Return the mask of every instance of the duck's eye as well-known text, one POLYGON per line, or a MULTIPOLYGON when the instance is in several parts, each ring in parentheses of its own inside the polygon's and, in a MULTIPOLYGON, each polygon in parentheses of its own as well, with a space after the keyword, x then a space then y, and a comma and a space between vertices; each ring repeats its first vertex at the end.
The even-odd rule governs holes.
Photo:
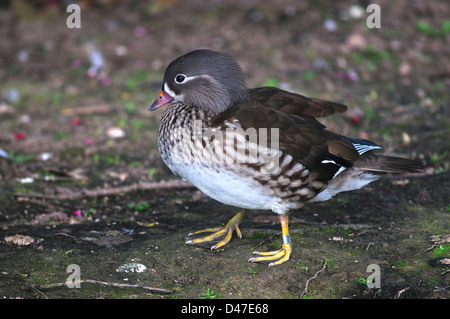
POLYGON ((185 81, 186 77, 186 76, 182 74, 178 74, 175 78, 175 82, 179 84, 183 83, 185 81))

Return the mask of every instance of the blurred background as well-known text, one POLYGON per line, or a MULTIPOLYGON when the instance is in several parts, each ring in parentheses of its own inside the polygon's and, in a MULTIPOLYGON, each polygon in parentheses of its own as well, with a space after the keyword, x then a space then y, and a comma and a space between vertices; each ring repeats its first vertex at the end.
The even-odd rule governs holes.
MULTIPOLYGON (((48 224, 48 219, 38 219, 41 214, 54 214, 52 221, 75 222, 73 217, 130 219, 136 211, 158 210, 148 193, 116 199, 113 203, 104 198, 98 201, 70 195, 93 189, 118 187, 175 178, 160 160, 156 144, 157 125, 163 109, 150 113, 146 110, 160 92, 165 68, 174 58, 197 48, 209 48, 224 51, 234 56, 245 72, 249 86, 274 86, 309 96, 341 102, 349 106, 348 113, 319 120, 330 129, 347 136, 372 140, 383 146, 385 153, 426 160, 428 165, 423 177, 423 184, 436 175, 448 180, 450 163, 450 3, 446 0, 399 0, 395 1, 247 0, 154 0, 136 1, 93 0, 77 1, 37 0, 12 0, 0 2, 0 221, 1 225, 36 223, 48 224), (367 9, 372 2, 380 7, 379 28, 370 28, 367 21, 374 21, 367 9), (70 4, 80 5, 79 20, 66 10, 70 4), (63 202, 57 198, 77 198, 74 202, 63 202), (30 194, 40 194, 42 200, 34 200, 30 194), (80 22, 80 28, 69 28, 75 22, 80 22)), ((449 201, 422 191, 422 203, 440 199, 439 206, 450 211, 449 201)), ((446 192, 448 184, 429 182, 428 191, 446 192)), ((398 183, 408 184, 407 178, 398 183)))
POLYGON ((335 124, 341 133, 356 137, 372 139, 385 146, 388 151, 426 159, 439 171, 448 170, 449 71, 450 5, 445 1, 379 1, 381 28, 369 28, 367 22, 372 12, 366 12, 370 1, 194 1, 161 0, 147 1, 93 1, 3 1, 0 13, 1 28, 0 47, 1 115, 0 138, 2 160, 0 164, 0 178, 4 181, 14 177, 24 177, 51 163, 75 167, 108 164, 119 166, 130 163, 135 167, 154 167, 153 173, 159 174, 162 167, 156 159, 155 136, 158 114, 147 114, 147 106, 157 97, 166 65, 176 57, 197 48, 210 48, 230 53, 237 59, 246 74, 249 86, 273 85, 291 91, 347 104, 350 110, 341 118, 324 119, 331 130, 335 124), (68 28, 74 20, 67 8, 73 2, 80 7, 79 28, 68 28))

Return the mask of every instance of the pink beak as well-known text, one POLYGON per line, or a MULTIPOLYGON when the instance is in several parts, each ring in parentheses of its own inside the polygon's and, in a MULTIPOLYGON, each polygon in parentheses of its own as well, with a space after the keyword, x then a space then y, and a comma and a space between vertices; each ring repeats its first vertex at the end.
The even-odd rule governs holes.
POLYGON ((159 95, 157 99, 153 102, 149 108, 149 111, 152 111, 157 109, 164 105, 173 101, 174 99, 173 97, 168 94, 163 90, 159 95))

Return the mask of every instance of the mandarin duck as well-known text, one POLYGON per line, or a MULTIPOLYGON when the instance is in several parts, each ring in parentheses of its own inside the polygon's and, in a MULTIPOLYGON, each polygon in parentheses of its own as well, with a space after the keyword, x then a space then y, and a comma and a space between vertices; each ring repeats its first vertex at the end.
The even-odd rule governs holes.
POLYGON ((248 88, 243 72, 233 57, 227 54, 207 49, 199 49, 177 58, 168 65, 164 75, 161 93, 148 109, 152 111, 169 104, 160 121, 158 131, 158 148, 163 161, 173 173, 190 182, 205 194, 222 203, 240 208, 239 212, 223 227, 205 229, 189 234, 185 244, 217 249, 227 244, 235 231, 238 237, 242 236, 239 225, 248 210, 270 210, 279 216, 282 234, 282 248, 276 251, 254 252, 250 262, 258 262, 270 266, 282 264, 290 258, 292 247, 288 224, 288 214, 292 210, 301 208, 305 203, 325 201, 341 192, 359 189, 388 173, 419 172, 423 166, 421 161, 382 155, 378 151, 382 148, 371 141, 346 137, 328 130, 316 118, 344 112, 348 109, 345 105, 289 92, 273 87, 248 88))

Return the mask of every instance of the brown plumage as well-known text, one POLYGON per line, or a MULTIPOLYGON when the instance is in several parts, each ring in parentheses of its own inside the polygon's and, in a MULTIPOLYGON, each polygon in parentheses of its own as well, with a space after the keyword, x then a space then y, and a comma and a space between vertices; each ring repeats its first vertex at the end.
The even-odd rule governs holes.
POLYGON ((312 98, 270 87, 248 89, 239 66, 231 56, 211 50, 196 50, 175 60, 169 65, 165 73, 162 93, 149 109, 153 110, 165 104, 171 103, 161 119, 158 134, 158 146, 163 160, 174 173, 190 181, 206 194, 223 203, 243 208, 223 229, 215 229, 211 235, 198 238, 199 233, 190 234, 188 243, 214 249, 227 244, 234 230, 240 236, 239 223, 248 209, 267 209, 279 214, 283 236, 283 248, 276 252, 260 253, 249 261, 263 263, 273 266, 287 261, 291 253, 291 247, 288 226, 288 210, 299 208, 308 202, 326 200, 338 193, 360 188, 388 173, 419 172, 423 166, 419 161, 381 155, 376 152, 382 148, 373 142, 349 138, 327 130, 316 118, 344 112, 348 107, 338 103, 312 98))
POLYGON ((341 113, 347 111, 347 106, 337 103, 313 98, 309 98, 302 95, 284 91, 274 87, 263 87, 259 88, 255 88, 249 89, 250 100, 269 108, 275 109, 285 113, 302 116, 307 115, 314 117, 323 117, 331 115, 335 113, 341 113))

